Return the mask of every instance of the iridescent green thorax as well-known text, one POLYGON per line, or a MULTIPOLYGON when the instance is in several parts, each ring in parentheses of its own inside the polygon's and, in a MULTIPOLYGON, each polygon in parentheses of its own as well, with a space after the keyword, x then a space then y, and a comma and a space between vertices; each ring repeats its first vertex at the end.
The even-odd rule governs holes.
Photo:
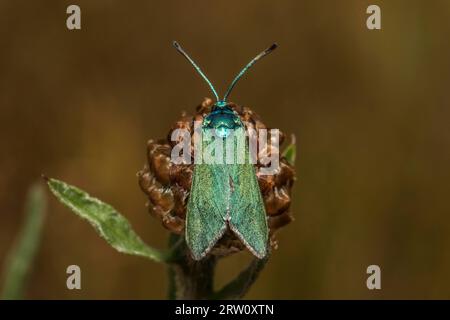
POLYGON ((213 107, 211 112, 205 118, 203 122, 203 128, 215 129, 217 136, 224 138, 228 137, 231 132, 236 129, 242 126, 242 123, 239 116, 235 113, 227 103, 223 101, 218 101, 213 107))

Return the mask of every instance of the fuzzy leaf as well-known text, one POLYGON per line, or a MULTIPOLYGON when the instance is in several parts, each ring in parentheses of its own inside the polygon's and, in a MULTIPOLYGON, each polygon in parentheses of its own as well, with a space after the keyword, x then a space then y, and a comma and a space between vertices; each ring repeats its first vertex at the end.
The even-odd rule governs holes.
POLYGON ((295 165, 296 153, 296 142, 295 137, 296 136, 292 135, 291 140, 291 142, 282 153, 282 157, 286 158, 287 161, 293 166, 295 165))
POLYGON ((145 257, 157 262, 167 262, 171 260, 171 252, 163 252, 147 245, 143 242, 139 236, 135 233, 127 219, 115 210, 112 206, 92 197, 85 192, 75 187, 55 179, 47 179, 48 186, 52 192, 61 202, 72 210, 75 214, 88 221, 105 240, 114 248, 118 251, 123 253, 145 257))
POLYGON ((23 292, 28 273, 32 267, 32 264, 40 243, 41 233, 45 218, 46 204, 45 194, 41 185, 35 185, 31 187, 27 197, 25 213, 25 221, 15 244, 6 261, 4 276, 4 286, 2 294, 2 299, 6 299, 10 300, 23 298, 23 292))

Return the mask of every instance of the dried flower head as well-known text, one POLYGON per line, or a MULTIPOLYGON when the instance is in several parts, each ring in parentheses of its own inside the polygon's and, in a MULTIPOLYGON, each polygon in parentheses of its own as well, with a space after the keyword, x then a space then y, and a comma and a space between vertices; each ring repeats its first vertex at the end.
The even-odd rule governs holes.
MULTIPOLYGON (((173 164, 170 159, 172 149, 177 142, 170 139, 173 129, 185 129, 194 135, 194 121, 202 121, 204 116, 210 112, 214 102, 210 98, 205 98, 202 103, 198 106, 194 115, 183 113, 180 119, 172 126, 166 139, 149 140, 147 147, 147 163, 138 174, 140 187, 148 197, 148 207, 151 214, 162 222, 167 229, 176 234, 183 234, 185 228, 186 208, 191 186, 194 164, 173 164)), ((294 167, 285 158, 281 156, 279 169, 275 175, 265 175, 261 174, 262 165, 259 154, 256 166, 256 172, 266 210, 270 232, 270 243, 272 248, 277 248, 277 242, 275 238, 275 231, 291 222, 293 218, 289 210, 291 202, 291 193, 295 175, 294 167)), ((227 231, 210 253, 219 256, 225 256, 241 250, 245 247, 241 242, 231 231, 227 231)), ((268 128, 251 109, 231 104, 232 109, 236 111, 246 125, 257 129, 268 128)), ((269 154, 280 154, 280 150, 273 146, 268 144, 269 154)), ((280 131, 279 145, 283 145, 284 135, 280 131)))

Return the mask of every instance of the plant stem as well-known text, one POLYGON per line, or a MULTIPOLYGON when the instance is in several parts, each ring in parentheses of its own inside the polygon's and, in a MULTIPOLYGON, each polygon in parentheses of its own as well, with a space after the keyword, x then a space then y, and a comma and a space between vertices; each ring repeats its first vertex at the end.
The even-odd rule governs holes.
MULTIPOLYGON (((192 260, 186 245, 184 242, 178 246, 175 252, 175 258, 173 262, 169 264, 169 298, 174 299, 208 299, 213 293, 214 271, 218 259, 214 256, 208 256, 199 261, 192 260)), ((169 241, 169 247, 171 247, 180 241, 181 236, 171 234, 169 241)))
POLYGON ((13 247, 8 257, 5 262, 4 283, 4 287, 1 294, 1 299, 10 300, 23 299, 24 291, 28 274, 32 269, 33 262, 41 241, 42 231, 46 214, 46 199, 43 188, 40 184, 35 184, 30 189, 27 197, 25 221, 13 247))
POLYGON ((208 256, 200 261, 195 261, 186 255, 184 259, 171 267, 174 277, 176 287, 175 298, 178 299, 207 299, 211 297, 213 293, 213 288, 214 274, 217 258, 213 256, 208 256))
MULTIPOLYGON (((168 264, 169 288, 168 295, 169 299, 186 299, 190 300, 197 299, 240 299, 248 292, 267 262, 268 258, 260 260, 255 258, 236 278, 232 280, 220 290, 217 292, 214 291, 214 278, 215 268, 219 258, 212 255, 208 255, 200 261, 193 260, 185 243, 184 242, 177 247, 176 256, 172 263, 168 264)), ((181 236, 172 234, 169 241, 169 247, 180 241, 181 236)))
POLYGON ((261 259, 254 258, 247 268, 242 271, 235 279, 231 281, 226 285, 219 291, 215 293, 212 297, 214 299, 224 299, 228 300, 235 299, 241 299, 248 291, 256 280, 268 260, 268 256, 267 258, 261 259))

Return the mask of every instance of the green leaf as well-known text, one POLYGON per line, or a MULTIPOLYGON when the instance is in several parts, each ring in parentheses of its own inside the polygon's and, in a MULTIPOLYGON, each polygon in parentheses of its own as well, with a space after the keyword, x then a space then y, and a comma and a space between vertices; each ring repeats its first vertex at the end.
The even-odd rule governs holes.
POLYGON ((292 135, 291 138, 291 142, 282 153, 282 157, 286 158, 286 159, 292 166, 295 165, 296 155, 296 142, 295 135, 292 135))
POLYGON ((2 299, 22 299, 27 276, 32 266, 33 261, 40 244, 41 233, 45 218, 46 204, 46 200, 42 185, 36 184, 30 188, 27 198, 25 213, 25 221, 16 241, 6 261, 4 272, 4 286, 2 294, 2 299))
POLYGON ((157 262, 170 262, 172 259, 172 251, 168 252, 163 252, 147 245, 143 242, 139 236, 135 233, 127 219, 119 213, 110 205, 90 196, 85 192, 75 187, 55 179, 47 179, 47 182, 52 192, 61 202, 72 210, 75 214, 88 221, 105 240, 114 248, 118 251, 123 253, 145 257, 157 262))

